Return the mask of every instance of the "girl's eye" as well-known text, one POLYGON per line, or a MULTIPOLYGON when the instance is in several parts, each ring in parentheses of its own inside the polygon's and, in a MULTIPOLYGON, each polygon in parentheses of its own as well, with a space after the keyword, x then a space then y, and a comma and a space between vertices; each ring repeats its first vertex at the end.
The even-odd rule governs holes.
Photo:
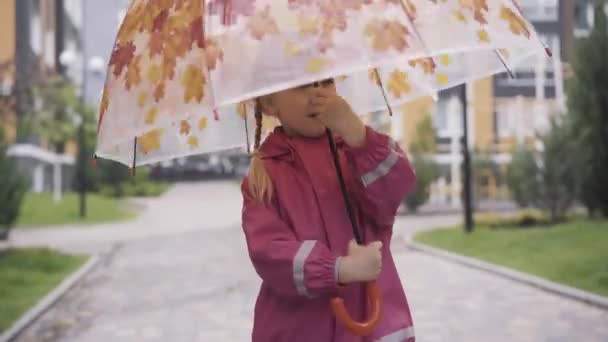
POLYGON ((327 79, 325 80, 308 84, 301 85, 297 87, 295 88, 303 90, 312 87, 319 87, 317 86, 324 87, 331 86, 335 83, 334 80, 335 79, 327 79))

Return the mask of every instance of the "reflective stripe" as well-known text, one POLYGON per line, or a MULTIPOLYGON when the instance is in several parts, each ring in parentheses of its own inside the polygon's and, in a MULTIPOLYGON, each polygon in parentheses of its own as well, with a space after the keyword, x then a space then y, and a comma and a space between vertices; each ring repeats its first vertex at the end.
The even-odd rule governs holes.
POLYGON ((337 257, 336 260, 334 268, 334 275, 335 283, 338 284, 339 284, 339 269, 340 259, 343 257, 337 257))
POLYGON ((376 342, 404 342, 411 338, 415 336, 414 330, 414 326, 410 326, 410 327, 402 329, 376 340, 376 342))
POLYGON ((361 177, 363 185, 366 187, 378 179, 385 175, 389 173, 390 169, 396 164, 399 158, 399 154, 396 152, 396 148, 397 144, 394 140, 390 139, 389 142, 389 147, 390 151, 386 159, 379 163, 377 167, 373 170, 367 173, 361 177))
POLYGON ((306 288, 304 281, 304 268, 307 257, 308 257, 315 245, 316 241, 308 240, 303 242, 294 257, 293 262, 293 276, 295 284, 298 294, 309 297, 311 297, 306 288))

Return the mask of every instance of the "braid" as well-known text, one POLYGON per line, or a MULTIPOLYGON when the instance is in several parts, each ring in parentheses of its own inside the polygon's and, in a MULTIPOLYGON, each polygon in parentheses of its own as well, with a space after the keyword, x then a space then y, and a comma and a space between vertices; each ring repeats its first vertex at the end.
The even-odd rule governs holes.
POLYGON ((262 112, 262 108, 260 103, 258 99, 255 102, 255 114, 256 125, 254 141, 254 150, 258 149, 260 145, 262 129, 262 119, 263 117, 262 112))
POLYGON ((259 100, 255 100, 255 113, 256 127, 254 141, 254 151, 249 170, 248 180, 249 184, 249 189, 254 198, 261 202, 266 203, 270 202, 273 190, 272 182, 264 164, 261 153, 259 149, 261 141, 262 125, 262 120, 263 116, 261 104, 259 100))

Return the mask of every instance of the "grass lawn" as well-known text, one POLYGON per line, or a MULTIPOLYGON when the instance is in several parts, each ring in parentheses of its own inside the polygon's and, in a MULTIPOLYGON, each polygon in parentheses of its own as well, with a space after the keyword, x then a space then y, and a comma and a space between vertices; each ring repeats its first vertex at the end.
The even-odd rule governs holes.
POLYGON ((132 218, 136 215, 127 209, 124 201, 105 197, 95 194, 87 194, 86 200, 87 208, 87 218, 81 219, 79 215, 79 196, 75 193, 70 193, 64 194, 62 201, 56 204, 53 200, 52 194, 38 194, 28 193, 25 197, 17 223, 17 227, 62 225, 67 224, 88 224, 122 220, 132 218))
POLYGON ((88 257, 67 255, 52 251, 48 249, 9 249, 0 251, 0 332, 5 330, 25 312, 59 284, 67 276, 85 262, 88 257))
POLYGON ((438 230, 420 233, 415 237, 415 241, 523 271, 554 281, 602 295, 608 296, 608 222, 575 221, 551 227, 520 229, 490 229, 479 226, 472 234, 467 235, 460 229, 438 230))

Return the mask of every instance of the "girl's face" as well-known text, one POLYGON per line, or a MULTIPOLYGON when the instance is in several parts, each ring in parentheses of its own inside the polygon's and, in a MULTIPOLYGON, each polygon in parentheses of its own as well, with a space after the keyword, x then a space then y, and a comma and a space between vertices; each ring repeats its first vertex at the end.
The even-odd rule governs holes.
POLYGON ((308 138, 316 138, 325 134, 325 127, 316 117, 316 113, 312 112, 311 103, 312 90, 315 86, 327 88, 337 91, 333 79, 329 79, 313 85, 311 84, 289 89, 265 96, 260 99, 264 113, 278 118, 283 128, 288 135, 294 136, 300 136, 308 138))

